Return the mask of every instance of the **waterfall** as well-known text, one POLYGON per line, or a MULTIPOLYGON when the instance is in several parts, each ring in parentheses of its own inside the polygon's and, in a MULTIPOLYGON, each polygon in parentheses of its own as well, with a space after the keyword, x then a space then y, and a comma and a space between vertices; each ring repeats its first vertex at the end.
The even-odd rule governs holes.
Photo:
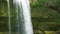
POLYGON ((10 18, 11 20, 10 15, 10 5, 9 0, 7 0, 8 10, 8 24, 9 30, 9 34, 11 34, 11 23, 10 18))
MULTIPOLYGON (((33 30, 32 25, 30 12, 30 5, 29 0, 13 0, 14 5, 15 3, 16 13, 16 25, 17 23, 16 27, 17 29, 16 30, 16 34, 33 34, 33 30)), ((9 34, 11 34, 11 22, 10 19, 11 21, 10 14, 10 5, 9 0, 7 0, 8 10, 8 22, 9 30, 9 34)))
POLYGON ((16 8, 16 12, 17 16, 16 14, 16 20, 19 22, 15 22, 17 23, 17 34, 33 34, 33 30, 31 20, 30 9, 30 5, 29 0, 13 0, 13 2, 16 8), (18 15, 18 13, 19 13, 19 14, 18 15), (20 20, 21 21, 19 21, 19 20, 20 20))

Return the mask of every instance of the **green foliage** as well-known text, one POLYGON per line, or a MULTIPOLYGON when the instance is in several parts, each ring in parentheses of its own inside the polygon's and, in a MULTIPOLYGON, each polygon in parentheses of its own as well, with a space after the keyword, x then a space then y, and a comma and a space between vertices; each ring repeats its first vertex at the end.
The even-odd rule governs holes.
MULTIPOLYGON (((59 24, 60 25, 60 14, 56 11, 52 9, 47 8, 45 5, 48 0, 37 0, 35 1, 35 0, 33 0, 33 3, 32 0, 31 0, 31 16, 32 16, 32 23, 33 23, 33 27, 39 29, 39 28, 37 28, 38 26, 44 30, 56 30, 54 29, 56 25, 58 25, 59 24)), ((2 24, 7 24, 8 22, 7 22, 8 20, 6 20, 6 23, 5 23, 5 20, 4 20, 5 19, 4 17, 7 17, 6 19, 8 18, 7 16, 8 16, 8 11, 7 10, 9 9, 7 8, 7 3, 4 2, 4 3, 2 2, 0 3, 1 5, 0 5, 0 19, 2 18, 1 16, 3 16, 4 19, 0 20, 0 23, 2 23, 2 24), (1 22, 2 20, 3 22, 1 22), (2 3, 2 4, 1 3, 2 3)), ((14 28, 16 27, 14 25, 15 25, 15 15, 16 13, 15 13, 15 9, 12 3, 13 3, 12 0, 10 0, 10 11, 11 11, 11 24, 12 24, 12 31, 16 30, 14 28)), ((59 2, 60 0, 56 0, 56 1, 54 1, 52 0, 52 3, 53 5, 60 7, 60 2, 59 2)), ((0 28, 0 31, 4 30, 2 28, 0 28)), ((3 26, 7 28, 7 26, 3 26)), ((7 29, 4 29, 6 31, 7 29)), ((60 30, 58 27, 57 29, 59 29, 60 30)), ((34 30, 35 30, 35 29, 34 30)))
POLYGON ((60 0, 56 0, 55 3, 56 6, 60 7, 60 0))
MULTIPOLYGON (((40 27, 41 28, 45 30, 54 30, 55 32, 55 28, 56 28, 58 27, 54 27, 57 26, 59 23, 60 25, 60 14, 56 11, 52 9, 47 8, 45 5, 45 3, 49 0, 40 0, 37 2, 39 3, 32 6, 31 7, 32 19, 33 24, 34 28, 38 29, 37 28, 39 25, 40 27), (48 26, 48 24, 49 24, 49 25, 48 26), (51 25, 51 26, 50 27, 50 25, 51 25), (54 25, 54 26, 53 26, 53 25, 54 25)), ((52 0, 52 4, 56 6, 59 6, 60 4, 56 1, 58 0, 54 1, 52 0)), ((58 30, 60 30, 59 28, 58 30)))

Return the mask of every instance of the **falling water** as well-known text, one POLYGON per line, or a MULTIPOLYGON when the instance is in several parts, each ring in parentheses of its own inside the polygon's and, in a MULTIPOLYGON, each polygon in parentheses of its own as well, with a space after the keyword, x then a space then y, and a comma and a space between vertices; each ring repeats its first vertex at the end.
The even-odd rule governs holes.
POLYGON ((19 13, 18 6, 18 2, 15 2, 16 14, 16 34, 20 34, 20 33, 19 29, 20 31, 19 26, 20 28, 19 24, 20 26, 19 21, 19 13))
POLYGON ((9 0, 7 0, 8 10, 8 24, 9 30, 9 34, 11 34, 11 27, 10 16, 10 7, 9 0))
POLYGON ((17 23, 18 26, 17 26, 18 27, 17 32, 18 34, 33 34, 33 28, 32 28, 31 17, 30 17, 31 15, 30 15, 30 4, 29 4, 29 0, 13 0, 14 3, 16 7, 16 13, 17 15, 16 15, 17 17, 16 18, 18 22, 17 23), (18 9, 20 9, 20 11, 18 9), (19 7, 19 8, 18 7, 19 7), (19 14, 18 14, 19 13, 19 14), (20 20, 20 21, 19 20, 20 20))

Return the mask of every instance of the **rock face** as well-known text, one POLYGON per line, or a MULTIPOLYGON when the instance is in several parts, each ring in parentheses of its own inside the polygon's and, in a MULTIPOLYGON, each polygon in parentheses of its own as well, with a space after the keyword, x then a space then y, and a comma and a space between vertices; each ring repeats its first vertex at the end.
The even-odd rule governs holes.
POLYGON ((3 31, 8 31, 8 19, 9 18, 5 17, 0 16, 0 32, 3 31))
POLYGON ((56 31, 56 34, 60 34, 60 31, 56 31))
MULTIPOLYGON (((4 32, 8 31, 8 17, 4 16, 0 16, 0 32, 3 32, 4 30, 4 32)), ((14 24, 15 22, 13 18, 11 18, 12 29, 14 30, 14 26, 15 28, 14 24)))

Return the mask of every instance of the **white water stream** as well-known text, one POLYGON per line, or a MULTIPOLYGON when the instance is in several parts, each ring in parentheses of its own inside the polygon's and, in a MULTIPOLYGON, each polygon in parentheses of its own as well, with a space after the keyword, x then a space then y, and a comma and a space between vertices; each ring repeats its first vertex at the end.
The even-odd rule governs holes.
POLYGON ((15 0, 13 1, 16 7, 17 17, 17 20, 19 21, 19 18, 18 17, 20 17, 20 22, 18 22, 17 21, 18 25, 18 30, 17 28, 18 34, 33 34, 33 30, 31 20, 30 9, 30 5, 29 0, 15 0), (19 11, 20 12, 20 16, 19 16, 18 15, 19 11), (18 9, 19 6, 20 11, 18 9), (19 23, 20 23, 20 24, 19 25, 19 23), (19 32, 19 30, 20 30, 20 31, 19 32))
MULTIPOLYGON (((15 4, 16 10, 16 20, 17 28, 16 32, 18 33, 15 34, 33 34, 33 30, 32 25, 30 12, 30 5, 29 0, 13 0, 13 4, 15 4)), ((8 13, 9 25, 8 23, 9 27, 9 34, 11 34, 11 24, 10 19, 11 21, 10 16, 10 7, 9 0, 7 0, 8 6, 8 13)))
POLYGON ((8 10, 8 23, 9 33, 7 34, 11 34, 11 22, 10 19, 11 21, 10 14, 10 5, 9 0, 7 0, 8 10))

